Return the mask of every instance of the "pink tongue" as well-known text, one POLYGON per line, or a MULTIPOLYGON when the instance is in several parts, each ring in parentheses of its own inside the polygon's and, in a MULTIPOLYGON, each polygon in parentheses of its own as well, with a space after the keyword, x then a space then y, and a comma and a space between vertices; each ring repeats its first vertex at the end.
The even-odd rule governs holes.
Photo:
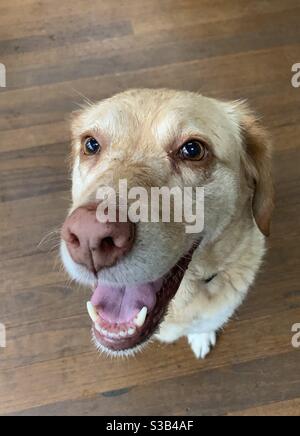
POLYGON ((93 295, 91 302, 97 309, 102 318, 110 323, 126 323, 134 319, 134 318, 145 305, 150 312, 154 307, 156 303, 156 294, 161 288, 163 280, 159 280, 155 282, 130 287, 126 286, 122 287, 115 287, 104 285, 99 283, 93 295))

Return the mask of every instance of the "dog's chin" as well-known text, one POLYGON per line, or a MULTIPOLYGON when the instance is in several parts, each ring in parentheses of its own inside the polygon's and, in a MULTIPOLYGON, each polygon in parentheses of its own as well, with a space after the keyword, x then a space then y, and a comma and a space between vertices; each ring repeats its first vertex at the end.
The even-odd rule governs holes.
POLYGON ((142 350, 156 332, 164 317, 168 309, 170 303, 176 294, 179 288, 186 271, 191 261, 196 245, 186 254, 179 261, 164 277, 152 282, 134 286, 122 286, 116 287, 108 286, 100 282, 95 290, 90 304, 90 308, 93 312, 92 317, 94 323, 92 331, 93 340, 98 350, 112 356, 118 357, 123 356, 130 356, 142 350))

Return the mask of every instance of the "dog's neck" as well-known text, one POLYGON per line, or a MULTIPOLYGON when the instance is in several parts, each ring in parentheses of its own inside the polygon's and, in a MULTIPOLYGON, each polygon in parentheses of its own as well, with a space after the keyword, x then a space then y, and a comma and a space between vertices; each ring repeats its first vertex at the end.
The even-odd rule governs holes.
MULTIPOLYGON (((205 281, 209 280, 221 271, 227 271, 230 265, 235 265, 241 264, 245 265, 253 263, 253 257, 255 257, 255 247, 259 247, 263 250, 265 238, 260 232, 256 225, 252 215, 251 206, 249 200, 231 220, 229 224, 215 237, 204 236, 203 240, 196 251, 191 265, 190 270, 200 279, 205 281), (246 259, 251 252, 251 261, 246 259)), ((259 249, 257 253, 257 258, 261 259, 262 253, 259 249)))

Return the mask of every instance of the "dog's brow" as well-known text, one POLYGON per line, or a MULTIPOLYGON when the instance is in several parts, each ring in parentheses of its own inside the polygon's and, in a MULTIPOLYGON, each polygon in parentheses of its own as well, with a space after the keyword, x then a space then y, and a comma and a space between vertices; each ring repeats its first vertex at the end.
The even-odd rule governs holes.
POLYGON ((127 125, 124 122, 124 115, 117 107, 111 106, 104 107, 90 114, 89 118, 86 123, 85 129, 92 132, 99 133, 103 132, 113 137, 117 135, 120 131, 120 127, 124 128, 127 125))
POLYGON ((170 112, 156 121, 153 125, 152 130, 155 137, 158 142, 169 142, 175 138, 181 130, 182 126, 177 113, 175 112, 170 112))
POLYGON ((199 127, 196 122, 190 119, 188 120, 183 117, 181 112, 172 111, 174 112, 171 112, 154 124, 152 129, 155 137, 158 142, 163 144, 166 146, 172 146, 172 144, 176 143, 182 138, 186 138, 190 136, 195 136, 204 135, 204 134, 199 127))

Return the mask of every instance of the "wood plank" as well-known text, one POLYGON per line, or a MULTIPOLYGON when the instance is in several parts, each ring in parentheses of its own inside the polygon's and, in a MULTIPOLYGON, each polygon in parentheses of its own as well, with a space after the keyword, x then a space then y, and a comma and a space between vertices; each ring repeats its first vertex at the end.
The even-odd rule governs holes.
POLYGON ((298 96, 297 90, 292 88, 290 67, 295 61, 298 45, 285 47, 254 53, 223 56, 189 63, 184 62, 170 66, 150 68, 145 70, 114 75, 105 75, 100 77, 85 79, 40 87, 38 91, 35 87, 22 90, 8 90, 0 91, 5 98, 0 99, 0 130, 9 130, 48 123, 60 122, 68 117, 70 112, 78 108, 77 102, 82 102, 82 98, 78 97, 76 90, 95 101, 129 88, 142 86, 151 87, 163 87, 170 86, 170 76, 174 88, 194 90, 219 98, 234 99, 248 96, 250 103, 260 112, 265 115, 265 119, 270 127, 275 126, 299 123, 298 96), (236 62, 239 66, 239 73, 236 77, 236 62), (282 56, 287 60, 287 65, 281 62, 282 56), (253 72, 253 64, 258 65, 253 72), (235 77, 234 83, 231 77, 235 77))
POLYGON ((154 30, 167 29, 179 26, 187 22, 197 25, 202 25, 202 23, 211 23, 218 21, 224 17, 229 18, 240 18, 253 15, 257 17, 265 13, 273 13, 271 12, 293 9, 299 5, 296 0, 289 1, 284 5, 278 0, 268 2, 255 1, 247 2, 244 0, 236 0, 223 2, 218 0, 207 0, 201 1, 201 5, 195 0, 188 3, 188 7, 184 9, 184 14, 182 8, 182 2, 173 5, 173 2, 169 3, 170 8, 165 8, 153 16, 148 13, 138 17, 138 19, 132 18, 135 33, 146 32, 150 32, 154 30), (201 9, 199 11, 199 5, 201 9))
MULTIPOLYGON (((18 367, 2 368, 0 375, 0 388, 4 399, 0 401, 0 409, 2 413, 7 413, 51 403, 75 399, 81 396, 84 388, 85 395, 93 396, 97 393, 126 388, 130 386, 161 381, 175 376, 179 378, 185 375, 214 368, 220 368, 227 365, 245 362, 249 360, 260 359, 286 353, 291 351, 291 326, 299 317, 300 309, 288 310, 274 315, 246 321, 236 321, 228 326, 225 333, 221 337, 217 347, 205 362, 195 360, 193 355, 186 343, 182 341, 174 345, 168 346, 154 344, 137 358, 126 361, 118 360, 111 361, 103 357, 99 360, 91 345, 90 352, 81 354, 72 354, 52 360, 47 359, 48 353, 55 356, 57 344, 67 347, 78 333, 80 329, 61 329, 60 342, 52 335, 51 343, 46 330, 43 341, 42 332, 37 332, 33 339, 29 336, 24 339, 24 347, 19 345, 22 352, 22 359, 26 359, 25 349, 28 353, 28 359, 32 358, 36 340, 40 352, 38 356, 41 362, 33 363, 18 367), (149 360, 155 362, 155 371, 147 371, 149 360), (44 343, 46 352, 41 349, 44 343), (42 360, 45 355, 47 360, 42 360)), ((10 335, 15 336, 8 328, 8 349, 16 346, 15 340, 10 341, 10 335)), ((299 366, 300 353, 295 349, 296 358, 299 366)), ((87 332, 82 330, 81 339, 87 332)))
MULTIPOLYGON (((208 370, 189 375, 169 379, 162 382, 150 383, 140 386, 135 385, 125 389, 106 392, 92 396, 86 395, 79 400, 62 402, 21 412, 21 415, 29 416, 58 415, 107 415, 111 416, 120 415, 135 415, 139 416, 145 414, 152 416, 185 415, 207 416, 212 415, 224 415, 230 410, 232 411, 255 404, 264 404, 271 397, 278 400, 285 398, 291 399, 290 404, 293 408, 289 408, 290 414, 299 415, 299 401, 292 401, 299 394, 300 382, 298 377, 299 357, 296 353, 289 353, 274 357, 226 366, 219 370, 208 370), (282 368, 286 375, 283 380, 280 369, 274 372, 274 368, 282 368)), ((267 410, 276 412, 272 405, 268 405, 267 410)), ((256 413, 263 412, 264 408, 256 407, 256 413)))
MULTIPOLYGON (((46 195, 43 193, 37 198, 30 196, 18 201, 10 201, 1 204, 0 215, 2 219, 2 224, 0 232, 0 255, 1 263, 13 258, 18 259, 25 257, 25 261, 28 256, 44 252, 47 253, 56 247, 58 240, 60 227, 67 213, 67 209, 69 205, 69 193, 60 191, 46 195), (36 212, 32 216, 32 211, 36 212), (42 242, 46 238, 45 243, 42 242)), ((38 186, 45 180, 41 174, 41 178, 37 184, 38 186)), ((26 180, 21 174, 20 185, 26 180)), ((28 195, 33 195, 31 191, 28 195)), ((28 259, 30 265, 31 259, 28 259)))
POLYGON ((0 319, 7 329, 7 349, 0 348, 0 414, 35 415, 149 414, 176 415, 300 415, 299 350, 292 348, 292 324, 300 322, 299 262, 300 257, 298 216, 300 211, 300 133, 299 90, 291 86, 291 66, 299 61, 300 37, 300 8, 298 0, 253 0, 184 0, 128 0, 75 0, 71 2, 36 0, 13 0, 0 3, 0 59, 7 67, 7 88, 0 88, 0 319), (185 340, 169 346, 154 343, 142 354, 131 360, 112 361, 98 355, 90 341, 90 322, 84 306, 91 292, 72 284, 62 270, 58 255, 59 231, 70 202, 70 184, 67 157, 70 148, 69 115, 84 102, 84 96, 95 101, 132 87, 169 87, 197 91, 222 99, 246 98, 270 130, 274 140, 274 167, 277 203, 267 257, 248 298, 220 337, 216 348, 205 362, 195 360, 185 340))
POLYGON ((181 0, 150 0, 142 3, 138 0, 131 0, 123 3, 117 0, 104 0, 96 3, 91 0, 87 0, 82 8, 82 0, 74 0, 71 8, 70 4, 55 0, 50 3, 46 1, 27 0, 23 2, 19 0, 14 0, 14 7, 4 4, 0 6, 0 15, 2 19, 0 38, 5 40, 16 36, 25 37, 36 32, 51 32, 51 28, 54 22, 65 16, 72 22, 87 22, 92 20, 97 21, 100 25, 114 20, 130 18, 134 25, 135 32, 139 33, 147 31, 176 27, 191 21, 199 24, 217 21, 223 18, 241 18, 245 16, 256 16, 261 14, 297 8, 300 4, 295 0, 287 0, 284 4, 279 0, 272 0, 272 2, 262 2, 255 0, 250 3, 245 0, 227 0, 225 5, 221 0, 202 0, 199 12, 199 2, 195 0, 185 0, 184 4, 181 0), (17 8, 22 11, 22 16, 15 13, 17 8))
POLYGON ((295 417, 295 416, 299 417, 300 411, 300 402, 299 398, 294 400, 286 401, 281 401, 277 403, 273 403, 252 408, 237 412, 233 414, 228 414, 228 416, 232 415, 237 416, 277 416, 275 417, 282 416, 291 416, 295 417))
MULTIPOLYGON (((51 144, 66 143, 70 142, 70 128, 68 120, 63 120, 63 121, 52 123, 13 129, 11 130, 6 130, 1 133, 0 153, 4 152, 27 149, 35 147, 45 146, 51 144)), ((66 146, 66 152, 67 150, 67 144, 66 146)))
MULTIPOLYGON (((214 43, 218 44, 221 39, 236 38, 237 34, 243 38, 251 38, 251 34, 257 31, 258 26, 263 26, 263 39, 279 29, 283 32, 288 30, 289 33, 297 31, 299 8, 297 8, 258 16, 251 15, 240 18, 224 19, 214 22, 205 22, 198 26, 191 26, 188 22, 181 26, 175 26, 171 29, 147 32, 138 35, 123 31, 122 35, 114 37, 108 34, 101 39, 95 29, 95 23, 91 22, 91 29, 81 29, 87 23, 81 19, 71 19, 67 22, 62 34, 61 29, 61 19, 53 21, 51 29, 56 38, 52 39, 47 35, 32 36, 32 43, 30 43, 30 37, 3 41, 3 46, 1 58, 3 63, 9 66, 11 71, 19 71, 31 65, 40 67, 44 65, 48 67, 52 64, 63 64, 67 62, 73 62, 75 57, 84 60, 93 57, 102 58, 123 53, 135 52, 139 50, 148 50, 159 45, 164 46, 175 41, 187 42, 192 40, 205 45, 214 43), (64 33, 68 35, 68 44, 59 43, 61 38, 65 38, 64 33), (26 42, 26 48, 20 45, 24 38, 26 42), (18 55, 18 61, 15 62, 16 51, 18 55), (87 32, 89 38, 84 38, 87 32), (42 40, 37 43, 39 37, 42 40)), ((119 32, 118 25, 123 29, 128 22, 110 23, 111 32, 119 32)), ((98 23, 96 27, 101 30, 102 26, 98 23)), ((256 38, 262 38, 261 32, 256 38)), ((102 34, 106 30, 105 25, 102 34)))
POLYGON ((283 29, 283 33, 279 33, 276 26, 269 32, 258 33, 255 39, 251 33, 239 34, 238 38, 233 36, 203 39, 191 38, 187 41, 174 41, 167 43, 148 47, 147 51, 143 48, 128 52, 127 51, 102 57, 83 58, 69 63, 57 64, 47 66, 47 74, 45 74, 45 67, 34 67, 30 65, 19 71, 10 71, 9 78, 9 85, 11 89, 39 86, 59 82, 110 74, 122 73, 173 64, 198 60, 227 55, 232 55, 237 53, 270 49, 274 47, 284 47, 295 43, 300 37, 299 23, 290 23, 288 27, 283 29))

